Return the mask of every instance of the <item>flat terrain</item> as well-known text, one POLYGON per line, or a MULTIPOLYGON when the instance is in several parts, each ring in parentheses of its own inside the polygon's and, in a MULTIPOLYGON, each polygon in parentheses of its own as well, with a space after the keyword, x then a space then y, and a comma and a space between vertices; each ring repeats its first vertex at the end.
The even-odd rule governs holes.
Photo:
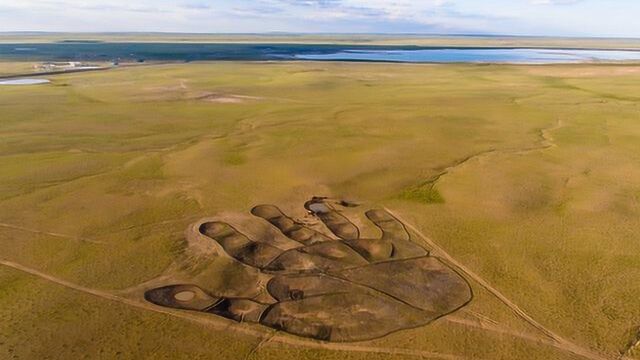
MULTIPOLYGON (((640 299, 640 65, 565 65, 543 66, 476 65, 414 65, 280 62, 272 63, 213 62, 143 66, 49 77, 51 84, 0 88, 0 358, 237 359, 606 359, 639 358, 640 299), (326 343, 297 337, 259 325, 238 323, 212 315, 158 307, 142 299, 143 291, 174 279, 179 273, 183 280, 209 278, 211 291, 228 289, 228 282, 247 278, 227 258, 204 252, 195 257, 188 239, 190 225, 212 215, 234 219, 260 204, 275 204, 295 218, 307 218, 302 204, 313 195, 350 199, 364 204, 349 211, 351 219, 369 236, 378 234, 361 212, 369 208, 384 208, 405 223, 413 239, 467 279, 475 295, 469 305, 430 324, 361 343, 326 343)), ((0 74, 24 70, 31 64, 0 64, 0 74)))
POLYGON ((636 38, 560 38, 538 37, 498 36, 460 36, 444 35, 440 36, 400 34, 396 35, 368 34, 275 34, 199 34, 177 33, 39 33, 16 33, 6 32, 0 34, 0 43, 36 43, 98 41, 115 42, 150 42, 191 43, 252 43, 321 44, 402 45, 480 47, 486 46, 509 47, 541 47, 578 48, 629 49, 640 49, 640 39, 636 38))
POLYGON ((0 77, 13 75, 18 74, 24 74, 37 73, 38 69, 34 68, 34 63, 26 62, 16 62, 2 61, 0 64, 0 77))

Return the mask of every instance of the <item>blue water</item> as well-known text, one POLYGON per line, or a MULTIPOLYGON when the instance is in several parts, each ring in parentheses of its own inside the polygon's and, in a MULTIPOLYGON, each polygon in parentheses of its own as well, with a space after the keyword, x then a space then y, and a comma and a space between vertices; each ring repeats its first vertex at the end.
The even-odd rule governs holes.
POLYGON ((545 49, 431 49, 409 50, 346 50, 333 53, 317 54, 299 54, 294 57, 301 60, 361 61, 405 62, 420 63, 528 63, 537 64, 560 63, 597 62, 624 61, 640 61, 640 51, 577 50, 545 49))
POLYGON ((111 43, 89 42, 64 42, 60 43, 26 44, 0 44, 0 60, 23 61, 116 61, 218 61, 223 60, 246 61, 312 60, 401 62, 488 63, 569 63, 599 61, 603 62, 620 61, 640 61, 640 51, 621 51, 558 49, 479 48, 455 48, 404 46, 344 45, 298 44, 208 44, 186 43, 111 43))
POLYGON ((45 84, 50 82, 49 80, 43 79, 13 79, 9 80, 0 80, 0 85, 28 85, 45 84))

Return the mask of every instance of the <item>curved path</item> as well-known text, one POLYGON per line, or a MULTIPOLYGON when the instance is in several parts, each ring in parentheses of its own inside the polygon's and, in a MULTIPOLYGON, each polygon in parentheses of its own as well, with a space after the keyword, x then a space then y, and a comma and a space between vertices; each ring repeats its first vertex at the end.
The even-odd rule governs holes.
MULTIPOLYGON (((164 314, 174 317, 213 327, 219 330, 229 329, 260 338, 264 337, 264 332, 251 327, 244 326, 244 324, 231 324, 220 321, 213 317, 208 318, 187 312, 170 310, 147 303, 121 297, 108 292, 89 288, 63 280, 17 263, 5 260, 0 260, 0 264, 32 275, 57 284, 73 290, 145 310, 164 314)), ((421 358, 448 360, 465 360, 466 358, 455 355, 419 350, 363 346, 355 344, 337 343, 326 343, 300 339, 288 336, 276 335, 266 340, 262 339, 259 344, 269 341, 284 344, 312 348, 339 351, 413 356, 421 358)))
POLYGON ((103 242, 84 238, 80 238, 68 235, 57 233, 44 231, 36 229, 28 228, 20 226, 4 223, 0 223, 0 227, 8 228, 9 229, 40 234, 46 235, 54 237, 68 239, 70 240, 84 242, 96 244, 106 244, 103 242))
POLYGON ((489 292, 514 312, 518 316, 540 331, 557 344, 557 347, 591 360, 605 360, 610 358, 605 356, 584 348, 569 341, 563 338, 534 319, 523 310, 494 287, 467 267, 456 260, 442 248, 424 234, 418 229, 405 220, 392 210, 385 208, 385 209, 421 238, 435 253, 451 265, 455 266, 489 292))
MULTIPOLYGON (((327 343, 281 335, 272 331, 266 337, 264 330, 242 324, 231 323, 212 317, 201 316, 197 314, 160 307, 147 303, 116 295, 106 291, 88 288, 44 273, 26 266, 7 260, 0 260, 0 265, 12 268, 65 287, 77 291, 144 310, 159 313, 215 328, 217 330, 230 330, 257 337, 260 341, 247 356, 252 354, 265 343, 272 342, 303 347, 339 351, 415 356, 421 358, 449 360, 464 360, 461 356, 418 350, 396 348, 374 347, 363 345, 340 343, 327 343)), ((564 343, 520 332, 505 329, 482 319, 475 321, 452 316, 448 316, 439 320, 463 326, 477 328, 499 334, 507 335, 542 344, 573 353, 594 360, 602 360, 607 359, 602 357, 587 356, 581 350, 576 351, 573 347, 567 347, 564 343)))

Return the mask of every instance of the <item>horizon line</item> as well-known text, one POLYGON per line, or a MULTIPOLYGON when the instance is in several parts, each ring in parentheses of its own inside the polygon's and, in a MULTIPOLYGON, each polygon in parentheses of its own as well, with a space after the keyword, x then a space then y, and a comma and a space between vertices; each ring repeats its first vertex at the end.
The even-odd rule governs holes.
POLYGON ((280 31, 258 32, 176 32, 154 31, 50 31, 28 30, 20 30, 16 31, 0 31, 0 36, 7 35, 47 34, 52 35, 60 34, 99 35, 155 34, 166 35, 218 36, 245 36, 249 35, 260 36, 343 36, 384 36, 395 37, 406 36, 417 37, 421 36, 426 37, 471 37, 504 38, 534 38, 579 39, 613 39, 636 40, 640 41, 640 37, 628 36, 593 36, 585 35, 581 36, 561 35, 528 35, 506 34, 478 33, 432 33, 398 32, 389 33, 377 32, 296 32, 280 31))

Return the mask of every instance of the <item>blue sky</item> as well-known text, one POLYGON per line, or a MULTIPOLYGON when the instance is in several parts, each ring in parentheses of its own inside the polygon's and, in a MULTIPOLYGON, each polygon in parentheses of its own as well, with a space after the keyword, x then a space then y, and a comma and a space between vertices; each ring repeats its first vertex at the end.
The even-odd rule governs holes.
POLYGON ((605 36, 640 37, 640 0, 389 0, 165 0, 110 1, 100 0, 0 0, 0 31, 140 31, 236 33, 249 32, 275 32, 392 33, 458 33, 569 36, 605 36))

